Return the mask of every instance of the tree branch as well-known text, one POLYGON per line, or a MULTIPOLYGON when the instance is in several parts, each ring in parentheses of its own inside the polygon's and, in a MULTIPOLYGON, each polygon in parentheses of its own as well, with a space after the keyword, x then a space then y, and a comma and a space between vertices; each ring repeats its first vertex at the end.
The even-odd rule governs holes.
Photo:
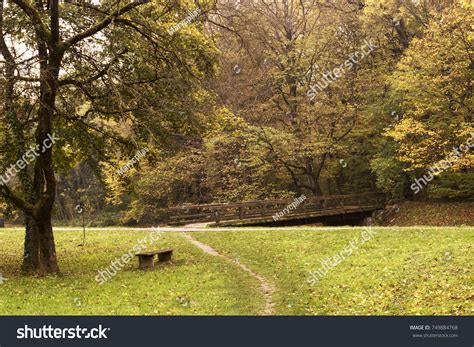
POLYGON ((23 211, 28 213, 33 214, 33 209, 34 209, 33 205, 30 204, 15 194, 2 182, 0 182, 0 195, 2 196, 19 208, 23 211))
POLYGON ((64 50, 74 45, 84 39, 92 36, 108 26, 111 22, 120 16, 143 4, 145 2, 140 2, 131 2, 125 6, 117 10, 104 19, 100 22, 95 25, 76 35, 65 41, 65 45, 64 50))
POLYGON ((23 12, 28 15, 34 27, 38 37, 44 42, 48 43, 50 46, 52 42, 51 38, 51 34, 46 27, 43 22, 41 18, 40 13, 36 10, 34 6, 27 1, 23 0, 12 0, 12 2, 22 9, 23 12))

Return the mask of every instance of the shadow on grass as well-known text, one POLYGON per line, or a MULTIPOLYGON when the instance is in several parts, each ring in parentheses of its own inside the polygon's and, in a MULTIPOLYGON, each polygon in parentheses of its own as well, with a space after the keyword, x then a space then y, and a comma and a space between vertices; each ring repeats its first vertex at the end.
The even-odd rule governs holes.
POLYGON ((146 271, 144 272, 155 271, 163 268, 174 267, 180 267, 184 266, 188 264, 189 266, 189 262, 183 259, 178 259, 180 260, 173 261, 169 261, 162 263, 156 263, 154 264, 154 268, 150 269, 139 269, 138 264, 131 267, 125 268, 124 271, 131 272, 135 272, 146 271))

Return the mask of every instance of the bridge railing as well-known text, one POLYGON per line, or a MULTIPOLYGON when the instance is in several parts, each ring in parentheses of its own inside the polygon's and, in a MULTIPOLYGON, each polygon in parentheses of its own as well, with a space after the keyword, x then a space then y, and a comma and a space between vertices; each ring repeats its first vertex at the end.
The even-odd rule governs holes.
MULTIPOLYGON (((227 220, 240 220, 273 216, 282 211, 296 200, 290 199, 283 199, 281 200, 264 200, 245 202, 213 204, 185 205, 178 207, 169 208, 167 211, 169 223, 178 225, 202 222, 213 222, 217 223, 227 220)), ((332 210, 351 211, 352 209, 369 208, 379 208, 383 207, 385 196, 383 193, 368 192, 359 194, 312 197, 305 200, 295 208, 288 212, 285 216, 303 215, 319 211, 332 210)))

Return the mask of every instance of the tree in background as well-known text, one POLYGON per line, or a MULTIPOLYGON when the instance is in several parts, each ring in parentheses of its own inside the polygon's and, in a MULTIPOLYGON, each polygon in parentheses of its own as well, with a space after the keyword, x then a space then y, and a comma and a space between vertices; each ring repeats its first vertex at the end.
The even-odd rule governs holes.
MULTIPOLYGON (((463 5, 454 1, 367 1, 362 2, 347 1, 313 2, 270 1, 221 2, 209 18, 212 25, 208 27, 222 53, 219 59, 220 68, 210 87, 215 91, 217 107, 228 110, 229 118, 243 119, 239 132, 234 132, 227 119, 211 112, 220 130, 202 133, 201 140, 195 142, 190 151, 182 153, 157 168, 158 175, 147 174, 146 184, 138 191, 138 199, 147 197, 148 209, 138 202, 135 206, 145 211, 158 206, 165 207, 189 202, 194 203, 236 201, 289 196, 310 190, 313 194, 351 193, 379 188, 398 198, 413 197, 410 185, 413 175, 400 158, 400 144, 410 146, 410 138, 424 141, 421 133, 396 142, 385 135, 409 133, 408 110, 422 100, 422 86, 430 85, 437 93, 443 93, 442 85, 429 83, 430 78, 437 78, 437 71, 411 85, 410 74, 402 77, 400 68, 415 51, 422 61, 425 48, 417 45, 420 40, 426 40, 429 24, 463 5), (343 76, 316 93, 309 87, 321 81, 323 73, 339 66, 360 49, 366 39, 378 46, 371 54, 356 64, 343 76), (155 194, 151 188, 158 186, 159 193, 155 194)), ((470 21, 458 11, 453 16, 466 27, 470 21)), ((430 38, 437 43, 431 49, 434 53, 444 42, 439 35, 430 38)), ((462 78, 465 90, 469 90, 469 75, 462 78)), ((425 164, 430 163, 431 152, 425 151, 425 164)), ((417 119, 426 131, 425 116, 417 119)), ((458 56, 459 50, 451 50, 451 54, 458 56)), ((436 138, 428 136, 428 142, 436 138)), ((431 61, 426 58, 422 65, 431 61)), ((444 127, 440 119, 437 124, 444 127)))
MULTIPOLYGON (((237 10, 228 9, 227 20, 222 21, 231 32, 224 37, 238 34, 234 46, 224 42, 224 56, 233 54, 240 44, 242 49, 234 60, 242 70, 236 77, 227 76, 230 82, 224 78, 218 82, 221 99, 231 101, 231 108, 233 112, 243 117, 257 129, 252 133, 258 140, 261 151, 267 152, 263 157, 273 165, 286 170, 296 194, 301 194, 303 190, 308 190, 317 196, 323 194, 322 178, 327 169, 330 160, 339 160, 345 150, 344 140, 355 126, 364 86, 363 71, 372 58, 368 57, 358 64, 350 60, 344 68, 348 71, 341 69, 329 84, 325 80, 334 68, 340 68, 364 44, 356 14, 338 12, 331 6, 315 1, 251 1, 242 3, 237 10), (231 83, 234 87, 228 91, 224 83, 231 83), (318 84, 326 84, 326 88, 312 87, 318 84)), ((359 7, 345 4, 352 10, 359 7)))
MULTIPOLYGON (((416 34, 408 35, 411 39, 387 80, 390 88, 389 103, 393 104, 397 116, 383 133, 390 140, 384 151, 389 155, 384 157, 380 154, 373 164, 379 174, 379 182, 403 182, 404 176, 407 183, 402 189, 405 196, 413 195, 409 188, 411 180, 424 174, 430 167, 453 151, 453 147, 464 144, 473 131, 472 123, 473 97, 472 91, 473 69, 472 47, 473 33, 471 25, 473 18, 472 6, 462 1, 445 3, 441 6, 430 5, 423 1, 420 6, 408 5, 403 12, 408 23, 418 23, 416 34)), ((455 172, 466 172, 472 168, 473 157, 468 151, 449 169, 455 172)), ((452 190, 446 197, 455 197, 452 190)))

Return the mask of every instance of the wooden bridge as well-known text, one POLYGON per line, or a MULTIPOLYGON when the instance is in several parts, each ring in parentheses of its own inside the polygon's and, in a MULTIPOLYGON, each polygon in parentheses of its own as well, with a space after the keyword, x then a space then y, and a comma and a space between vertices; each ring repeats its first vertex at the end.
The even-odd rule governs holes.
POLYGON ((267 200, 233 203, 190 205, 185 205, 168 209, 167 216, 169 225, 183 225, 195 223, 208 223, 212 226, 239 226, 276 225, 290 225, 320 223, 327 225, 362 225, 367 217, 371 216, 373 212, 384 207, 385 197, 383 193, 370 192, 358 194, 325 196, 283 200, 267 200))

